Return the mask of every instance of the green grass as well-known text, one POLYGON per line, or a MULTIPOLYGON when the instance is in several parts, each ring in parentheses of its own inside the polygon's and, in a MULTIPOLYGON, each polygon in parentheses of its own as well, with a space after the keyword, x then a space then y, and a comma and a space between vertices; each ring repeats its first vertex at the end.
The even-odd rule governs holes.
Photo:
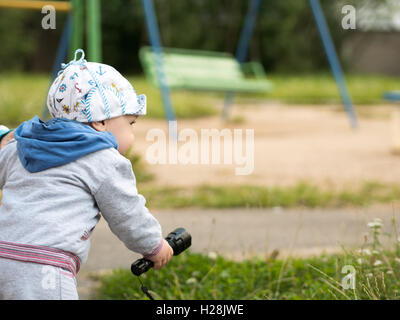
POLYGON ((205 185, 193 187, 159 187, 149 184, 139 185, 139 191, 146 197, 149 208, 182 208, 189 207, 212 208, 238 208, 242 207, 261 208, 281 207, 285 208, 298 207, 322 208, 329 207, 360 206, 367 206, 376 203, 388 203, 400 199, 400 186, 393 184, 387 184, 376 182, 367 182, 356 188, 344 188, 340 190, 336 190, 332 188, 321 188, 306 182, 301 182, 293 186, 279 187, 270 187, 245 185, 231 186, 217 186, 205 185))
MULTIPOLYGON (((332 75, 328 74, 293 75, 289 76, 281 75, 270 75, 270 78, 274 85, 274 90, 267 96, 273 100, 277 100, 291 104, 313 104, 336 103, 341 103, 340 96, 332 75)), ((354 104, 359 105, 364 105, 379 104, 384 102, 382 97, 384 92, 394 90, 400 90, 400 77, 394 77, 375 75, 359 75, 354 74, 350 75, 346 75, 346 82, 354 104)))
MULTIPOLYGON (((355 207, 367 207, 374 204, 389 204, 400 200, 400 185, 375 182, 367 182, 356 188, 346 188, 339 190, 319 187, 306 182, 301 182, 293 186, 279 187, 269 187, 245 185, 231 186, 219 186, 205 185, 190 187, 158 187, 154 180, 154 176, 145 170, 135 170, 143 166, 143 163, 137 155, 132 155, 130 159, 134 168, 139 191, 146 199, 146 204, 150 209, 193 208, 215 208, 219 209, 234 208, 294 208, 298 207, 309 208, 332 208, 355 207)), ((1 203, 1 191, 0 193, 0 205, 1 203)))
MULTIPOLYGON (((35 74, 1 73, 0 78, 0 119, 3 124, 13 127, 35 115, 41 115, 49 84, 49 75, 35 74)), ((297 75, 290 75, 272 74, 268 76, 275 88, 268 94, 248 95, 244 94, 238 95, 235 101, 239 104, 263 100, 269 100, 292 104, 313 104, 340 103, 340 99, 336 85, 331 75, 327 74, 297 75)), ((374 75, 347 75, 347 80, 354 103, 358 105, 378 104, 383 102, 382 95, 386 90, 400 90, 400 78, 374 75)), ((172 98, 177 118, 195 118, 205 116, 215 115, 223 104, 224 94, 222 93, 173 91, 172 98)), ((159 90, 153 87, 141 76, 130 76, 128 77, 138 93, 145 93, 148 98, 148 117, 155 118, 164 118, 161 96, 159 90)))
MULTIPOLYGON (((323 255, 309 258, 265 259, 257 258, 240 262, 231 261, 217 255, 204 255, 186 252, 172 259, 167 266, 157 271, 151 270, 141 276, 145 285, 153 292, 156 299, 194 299, 198 300, 209 299, 245 299, 249 300, 262 299, 400 299, 400 251, 399 242, 393 239, 389 248, 383 249, 380 245, 379 240, 382 236, 379 225, 370 228, 371 240, 359 250, 343 250, 342 254, 330 255, 323 255), (346 289, 343 285, 351 285, 351 279, 342 280, 349 272, 342 268, 349 265, 355 271, 354 286, 346 289)), ((98 299, 147 299, 140 290, 139 281, 126 269, 119 269, 106 276, 92 276, 101 283, 93 298, 98 299)), ((396 234, 392 233, 391 238, 396 234)))
MULTIPOLYGON (((49 86, 49 78, 47 75, 33 74, 0 74, 0 120, 1 124, 11 127, 17 126, 22 122, 36 115, 41 116, 49 86)), ((175 113, 178 119, 203 117, 217 114, 218 110, 215 106, 215 97, 212 95, 197 94, 185 92, 174 92, 172 95, 175 113)), ((159 90, 149 85, 145 79, 140 77, 128 77, 128 78, 139 94, 145 93, 147 95, 148 109, 147 117, 152 118, 165 118, 161 97, 159 90)))

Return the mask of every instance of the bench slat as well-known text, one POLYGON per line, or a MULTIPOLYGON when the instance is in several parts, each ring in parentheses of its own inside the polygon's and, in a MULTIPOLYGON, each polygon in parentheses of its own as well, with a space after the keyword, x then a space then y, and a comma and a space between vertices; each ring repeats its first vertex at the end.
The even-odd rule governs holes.
MULTIPOLYGON (((165 48, 163 51, 163 67, 167 83, 171 89, 201 90, 214 91, 251 92, 266 92, 271 89, 271 85, 269 81, 265 79, 249 79, 245 77, 240 65, 232 55, 225 53, 214 53, 207 51, 204 52, 196 50, 174 49, 165 48)), ((157 72, 155 63, 154 54, 150 47, 143 47, 140 51, 140 57, 146 76, 151 80, 153 84, 158 85, 157 72)))

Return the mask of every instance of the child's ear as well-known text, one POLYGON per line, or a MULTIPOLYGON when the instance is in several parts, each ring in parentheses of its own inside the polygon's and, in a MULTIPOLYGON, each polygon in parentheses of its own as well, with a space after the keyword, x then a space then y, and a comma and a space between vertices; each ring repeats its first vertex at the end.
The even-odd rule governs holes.
POLYGON ((91 122, 89 123, 91 127, 97 131, 106 131, 106 127, 104 119, 103 121, 91 122))

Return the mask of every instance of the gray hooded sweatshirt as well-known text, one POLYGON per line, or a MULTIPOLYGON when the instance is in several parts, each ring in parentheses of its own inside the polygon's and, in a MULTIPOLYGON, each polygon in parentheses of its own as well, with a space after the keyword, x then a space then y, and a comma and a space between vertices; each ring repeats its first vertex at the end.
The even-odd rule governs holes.
MULTIPOLYGON (((33 162, 27 155, 37 151, 37 142, 33 143, 29 148, 22 149, 24 133, 19 127, 15 133, 17 141, 12 139, 0 152, 0 188, 4 192, 0 209, 0 241, 50 247, 70 252, 79 257, 81 264, 87 260, 90 244, 89 237, 102 215, 109 225, 111 230, 130 250, 145 255, 150 255, 159 249, 162 239, 161 226, 146 207, 146 199, 137 192, 135 176, 130 161, 124 157, 113 147, 109 147, 105 144, 98 150, 89 153, 65 164, 59 163, 36 172, 24 162, 33 162)), ((54 121, 52 125, 63 125, 66 123, 54 121)), ((80 131, 78 140, 85 136, 80 131)))

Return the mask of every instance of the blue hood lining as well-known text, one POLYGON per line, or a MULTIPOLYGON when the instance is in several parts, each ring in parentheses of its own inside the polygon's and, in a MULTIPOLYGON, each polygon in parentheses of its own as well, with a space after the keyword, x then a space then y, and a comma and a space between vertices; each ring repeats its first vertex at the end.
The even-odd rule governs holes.
POLYGON ((108 148, 118 148, 118 143, 114 135, 109 132, 99 132, 88 125, 75 121, 63 118, 53 118, 45 122, 36 117, 21 124, 15 131, 14 136, 17 142, 17 149, 19 158, 25 169, 32 173, 39 172, 54 167, 60 166, 76 160, 93 152, 108 148))

